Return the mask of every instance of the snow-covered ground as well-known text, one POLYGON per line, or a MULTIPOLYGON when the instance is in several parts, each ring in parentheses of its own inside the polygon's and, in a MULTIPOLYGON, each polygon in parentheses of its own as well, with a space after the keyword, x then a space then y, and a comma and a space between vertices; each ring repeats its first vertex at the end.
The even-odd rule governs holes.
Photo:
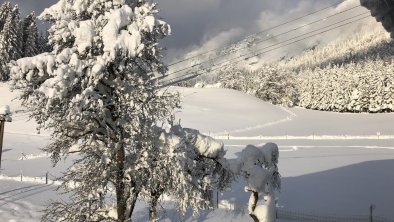
MULTIPOLYGON (((183 94, 183 108, 177 115, 184 127, 196 128, 203 132, 223 139, 229 158, 235 157, 247 144, 263 144, 269 141, 277 143, 280 149, 279 169, 282 175, 282 190, 279 196, 279 205, 285 209, 296 210, 325 215, 367 215, 370 204, 376 204, 376 215, 393 218, 394 194, 394 134, 393 126, 394 114, 345 114, 314 111, 295 108, 285 108, 274 106, 239 92, 225 89, 212 89, 176 88, 183 94)), ((50 199, 61 198, 54 190, 56 186, 52 182, 69 163, 70 159, 60 166, 52 169, 50 159, 39 149, 50 142, 49 132, 36 133, 34 121, 27 122, 28 116, 17 100, 11 101, 15 94, 10 92, 5 84, 0 83, 0 106, 9 104, 13 115, 13 123, 6 123, 0 182, 0 221, 39 221, 42 208, 50 199), (49 185, 45 184, 45 172, 49 172, 49 185), (20 182, 20 174, 23 174, 23 182, 20 182)), ((223 208, 236 208, 234 211, 223 209, 205 213, 197 217, 187 214, 184 218, 175 213, 169 202, 163 206, 167 209, 165 219, 175 221, 252 221, 243 211, 250 193, 244 193, 243 182, 235 182, 231 191, 219 195, 223 208)), ((136 210, 134 221, 147 221, 146 206, 141 201, 136 210)))

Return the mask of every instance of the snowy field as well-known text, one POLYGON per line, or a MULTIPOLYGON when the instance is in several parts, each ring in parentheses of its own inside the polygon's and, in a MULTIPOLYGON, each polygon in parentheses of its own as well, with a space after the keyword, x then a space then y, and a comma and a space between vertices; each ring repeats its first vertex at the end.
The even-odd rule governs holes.
MULTIPOLYGON (((274 106, 239 92, 225 89, 194 89, 176 88, 183 94, 183 109, 176 114, 184 127, 196 128, 205 133, 223 140, 229 158, 233 157, 248 144, 263 144, 269 141, 277 143, 280 149, 279 169, 282 175, 282 190, 279 194, 279 205, 285 209, 324 215, 367 215, 371 203, 376 205, 375 214, 394 219, 394 170, 394 129, 391 125, 394 121, 394 114, 345 114, 314 111, 295 108, 285 108, 274 106)), ((6 85, 0 83, 0 105, 10 105, 13 116, 13 123, 6 123, 0 182, 0 221, 39 221, 42 208, 50 199, 63 198, 54 191, 56 187, 53 181, 65 168, 72 157, 68 159, 60 166, 52 169, 50 160, 40 149, 51 141, 48 132, 36 133, 34 122, 27 122, 28 117, 17 100, 11 101, 15 94, 10 93, 6 85), (45 175, 49 171, 49 184, 45 185, 45 175), (23 182, 19 182, 21 173, 23 182)), ((163 219, 175 221, 252 221, 244 210, 250 193, 245 193, 242 182, 236 182, 231 192, 219 194, 220 208, 231 208, 236 210, 222 209, 204 213, 198 217, 187 214, 184 219, 173 210, 169 201, 163 207, 167 209, 163 219)), ((135 221, 147 221, 147 214, 145 204, 140 202, 134 216, 135 221)))

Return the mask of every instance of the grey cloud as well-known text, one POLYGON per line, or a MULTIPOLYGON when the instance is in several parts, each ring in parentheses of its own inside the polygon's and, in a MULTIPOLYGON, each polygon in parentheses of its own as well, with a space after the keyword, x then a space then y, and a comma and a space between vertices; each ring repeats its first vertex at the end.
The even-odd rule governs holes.
MULTIPOLYGON (((340 0, 329 0, 323 1, 303 0, 215 0, 152 0, 158 3, 158 7, 160 10, 160 17, 171 25, 172 29, 172 35, 161 42, 167 49, 167 62, 176 58, 181 58, 184 54, 222 46, 243 38, 244 37, 292 18, 305 14, 322 7, 335 3, 343 2, 340 0)), ((20 5, 24 14, 33 10, 38 14, 45 8, 58 1, 56 0, 10 0, 20 5)), ((331 37, 326 40, 330 40, 341 33, 338 32, 331 35, 331 37)), ((300 21, 291 25, 294 26, 302 24, 300 21)), ((298 45, 299 49, 305 46, 302 44, 298 45)), ((318 38, 312 41, 320 41, 318 38)))

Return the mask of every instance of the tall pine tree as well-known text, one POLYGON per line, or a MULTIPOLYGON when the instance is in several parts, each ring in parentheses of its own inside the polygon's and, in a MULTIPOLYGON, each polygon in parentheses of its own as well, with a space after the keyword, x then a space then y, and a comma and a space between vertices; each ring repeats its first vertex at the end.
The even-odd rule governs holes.
POLYGON ((12 11, 12 8, 10 2, 4 2, 0 7, 0 31, 2 31, 4 27, 4 25, 8 16, 12 11))
POLYGON ((34 13, 30 13, 23 21, 23 25, 22 29, 23 33, 22 57, 31 57, 38 54, 39 50, 38 44, 39 42, 38 36, 38 32, 35 15, 34 13))
POLYGON ((7 65, 11 60, 16 60, 22 57, 22 33, 21 24, 18 5, 16 5, 8 15, 5 22, 3 29, 0 36, 0 80, 8 80, 10 76, 9 75, 9 71, 7 65))

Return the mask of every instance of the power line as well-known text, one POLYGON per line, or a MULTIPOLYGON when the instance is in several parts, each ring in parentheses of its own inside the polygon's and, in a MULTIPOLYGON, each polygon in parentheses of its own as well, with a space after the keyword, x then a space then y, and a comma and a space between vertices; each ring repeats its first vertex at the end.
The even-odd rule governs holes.
MULTIPOLYGON (((208 70, 203 70, 202 73, 196 73, 192 75, 188 74, 172 78, 167 81, 162 85, 159 87, 162 88, 177 83, 182 82, 189 79, 194 78, 207 73, 212 72, 230 65, 232 65, 249 59, 275 50, 290 45, 307 39, 339 28, 370 17, 369 15, 341 25, 340 25, 324 31, 311 35, 301 39, 299 39, 284 45, 268 50, 262 52, 246 58, 240 58, 252 53, 245 54, 231 59, 221 63, 215 64, 216 67, 212 69, 208 70), (221 65, 221 64, 225 63, 229 63, 227 62, 232 62, 231 64, 227 64, 221 65), (236 61, 232 61, 236 59, 240 59, 236 61), (187 76, 189 77, 184 77, 187 76), (180 79, 183 78, 185 79, 180 79)), ((367 13, 362 13, 365 14, 367 13)))
MULTIPOLYGON (((255 46, 256 45, 260 44, 269 40, 271 40, 284 35, 303 28, 308 26, 322 21, 326 21, 327 19, 349 11, 362 6, 359 5, 354 7, 348 9, 334 14, 321 19, 316 20, 298 27, 292 29, 281 33, 262 40, 256 42, 255 46)), ((183 68, 172 72, 162 77, 161 79, 165 78, 168 76, 187 70, 196 67, 205 63, 211 62, 217 59, 225 56, 231 54, 231 51, 230 53, 222 54, 210 59, 193 65, 189 67, 183 68)), ((238 51, 241 50, 249 48, 248 46, 244 46, 246 47, 239 48, 238 51)), ((343 20, 341 21, 345 21, 347 20, 343 20)))
MULTIPOLYGON (((339 24, 346 21, 356 18, 363 15, 369 14, 370 13, 366 12, 357 15, 340 21, 321 28, 302 34, 291 38, 281 42, 273 44, 273 45, 266 46, 257 50, 241 55, 237 57, 229 59, 232 60, 238 58, 243 57, 247 55, 252 54, 256 52, 262 51, 262 50, 270 48, 288 42, 297 38, 305 36, 315 32, 317 32, 325 29, 339 24)), ((210 62, 214 61, 212 60, 208 60, 192 66, 182 69, 182 71, 184 71, 192 68, 196 66, 204 64, 210 62)), ((176 71, 178 72, 174 72, 164 77, 164 78, 175 74, 180 72, 180 70, 176 71)), ((219 65, 228 61, 229 60, 222 62, 221 62, 215 65, 219 65)))
MULTIPOLYGON (((299 20, 304 18, 318 13, 333 7, 337 6, 343 2, 339 2, 323 8, 316 11, 314 11, 305 15, 298 17, 297 18, 288 20, 282 23, 271 27, 251 35, 245 37, 244 39, 254 35, 258 35, 272 30, 291 23, 299 20)), ((212 49, 202 53, 189 57, 183 59, 176 62, 174 62, 168 65, 168 67, 174 66, 175 65, 192 59, 212 52, 220 49, 224 49, 227 47, 219 47, 212 49)), ((228 44, 231 45, 241 42, 243 40, 232 43, 233 44, 228 44)), ((359 4, 358 8, 360 6, 359 4)))

